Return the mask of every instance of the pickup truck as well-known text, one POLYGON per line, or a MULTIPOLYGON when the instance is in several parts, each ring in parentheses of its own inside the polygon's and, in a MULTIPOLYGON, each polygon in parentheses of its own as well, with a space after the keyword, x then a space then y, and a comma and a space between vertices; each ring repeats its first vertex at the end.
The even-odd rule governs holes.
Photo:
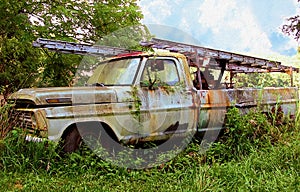
POLYGON ((46 48, 58 51, 85 54, 93 54, 93 50, 98 49, 94 53, 102 54, 106 51, 107 55, 115 55, 98 64, 85 86, 37 88, 22 89, 11 95, 10 100, 14 102, 15 106, 14 112, 18 122, 17 126, 24 128, 27 134, 27 140, 39 141, 44 138, 54 141, 63 141, 63 151, 70 152, 77 150, 80 146, 83 139, 92 136, 100 137, 102 145, 109 148, 111 139, 116 143, 129 144, 135 144, 151 141, 165 141, 176 136, 187 137, 201 132, 220 131, 224 126, 227 108, 234 107, 240 108, 241 113, 246 113, 250 108, 257 107, 266 112, 279 110, 291 118, 295 115, 298 98, 298 91, 297 87, 235 88, 232 79, 237 73, 281 72, 290 74, 300 71, 296 68, 284 66, 277 62, 259 58, 196 46, 156 39, 141 45, 153 48, 153 50, 145 52, 137 51, 119 52, 115 50, 89 45, 85 45, 52 40, 38 39, 36 43, 38 47, 46 48), (224 78, 231 81, 224 83, 224 78), (42 46, 39 42, 46 41, 42 46))

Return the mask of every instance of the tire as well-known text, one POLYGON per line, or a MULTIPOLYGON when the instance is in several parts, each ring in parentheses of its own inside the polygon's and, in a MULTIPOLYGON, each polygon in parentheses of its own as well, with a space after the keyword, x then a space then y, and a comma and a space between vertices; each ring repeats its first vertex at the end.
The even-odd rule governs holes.
POLYGON ((76 127, 73 127, 68 130, 67 131, 65 137, 63 138, 62 147, 63 152, 68 153, 74 152, 78 150, 80 147, 82 143, 82 139, 78 130, 76 127))
POLYGON ((110 154, 114 154, 116 150, 120 148, 120 144, 116 141, 116 136, 112 133, 108 134, 101 123, 97 122, 88 122, 86 123, 78 123, 67 131, 64 137, 63 142, 63 147, 62 145, 63 152, 68 153, 74 152, 78 150, 82 150, 88 148, 92 150, 95 150, 101 147, 110 154))

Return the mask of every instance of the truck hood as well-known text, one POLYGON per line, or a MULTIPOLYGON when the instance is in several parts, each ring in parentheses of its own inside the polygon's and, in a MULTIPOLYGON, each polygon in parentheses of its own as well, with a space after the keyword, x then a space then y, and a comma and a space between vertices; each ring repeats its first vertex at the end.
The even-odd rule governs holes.
POLYGON ((117 102, 117 97, 114 88, 104 87, 52 87, 48 88, 38 88, 22 89, 15 93, 11 95, 10 100, 20 101, 26 101, 32 104, 37 105, 56 105, 77 104, 96 103, 100 103, 117 102))

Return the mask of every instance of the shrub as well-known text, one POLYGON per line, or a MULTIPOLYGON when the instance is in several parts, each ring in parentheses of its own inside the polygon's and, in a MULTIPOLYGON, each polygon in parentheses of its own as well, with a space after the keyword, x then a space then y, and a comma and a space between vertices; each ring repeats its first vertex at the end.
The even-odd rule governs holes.
POLYGON ((207 157, 209 161, 214 162, 216 161, 219 162, 229 161, 235 159, 240 159, 254 151, 263 147, 271 146, 277 143, 282 141, 286 134, 286 133, 290 133, 297 129, 296 123, 297 121, 286 120, 280 123, 274 123, 274 119, 276 114, 267 114, 262 112, 257 109, 251 109, 248 114, 242 115, 238 108, 231 108, 227 114, 225 127, 223 134, 217 142, 213 143, 211 148, 207 153, 207 157))
POLYGON ((5 104, 1 106, 0 107, 0 140, 4 139, 4 138, 8 133, 8 132, 12 130, 14 126, 12 119, 14 118, 12 114, 12 109, 11 111, 12 105, 10 104, 5 104))

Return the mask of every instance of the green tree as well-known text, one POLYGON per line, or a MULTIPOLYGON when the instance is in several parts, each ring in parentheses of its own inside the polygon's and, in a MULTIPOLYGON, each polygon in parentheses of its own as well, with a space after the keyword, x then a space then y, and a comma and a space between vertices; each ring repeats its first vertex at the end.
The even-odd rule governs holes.
POLYGON ((291 85, 290 78, 290 76, 286 74, 280 73, 252 73, 248 74, 240 73, 235 76, 234 81, 236 87, 252 87, 256 88, 271 87, 287 87, 291 85))
MULTIPOLYGON (((282 29, 283 33, 288 34, 286 35, 293 36, 298 42, 300 39, 300 14, 293 16, 287 19, 287 23, 282 26, 282 29)), ((295 77, 295 85, 299 86, 299 75, 298 73, 295 77)), ((297 50, 297 54, 296 57, 298 61, 300 58, 300 46, 298 46, 297 50)), ((299 8, 300 6, 300 0, 298 0, 299 8)))
MULTIPOLYGON (((294 37, 298 42, 300 38, 300 15, 295 15, 297 16, 293 16, 287 19, 287 24, 285 24, 282 26, 282 30, 285 34, 289 35, 294 36, 294 37)), ((298 0, 298 3, 300 3, 300 0, 298 0)))
POLYGON ((69 84, 82 57, 77 55, 65 55, 57 53, 49 52, 45 50, 33 48, 31 44, 37 37, 56 39, 70 41, 81 41, 93 43, 113 32, 119 29, 129 26, 139 25, 142 15, 136 3, 136 0, 100 0, 88 1, 66 0, 0 0, 0 73, 1 91, 5 96, 19 88, 37 86, 64 86, 69 84))

